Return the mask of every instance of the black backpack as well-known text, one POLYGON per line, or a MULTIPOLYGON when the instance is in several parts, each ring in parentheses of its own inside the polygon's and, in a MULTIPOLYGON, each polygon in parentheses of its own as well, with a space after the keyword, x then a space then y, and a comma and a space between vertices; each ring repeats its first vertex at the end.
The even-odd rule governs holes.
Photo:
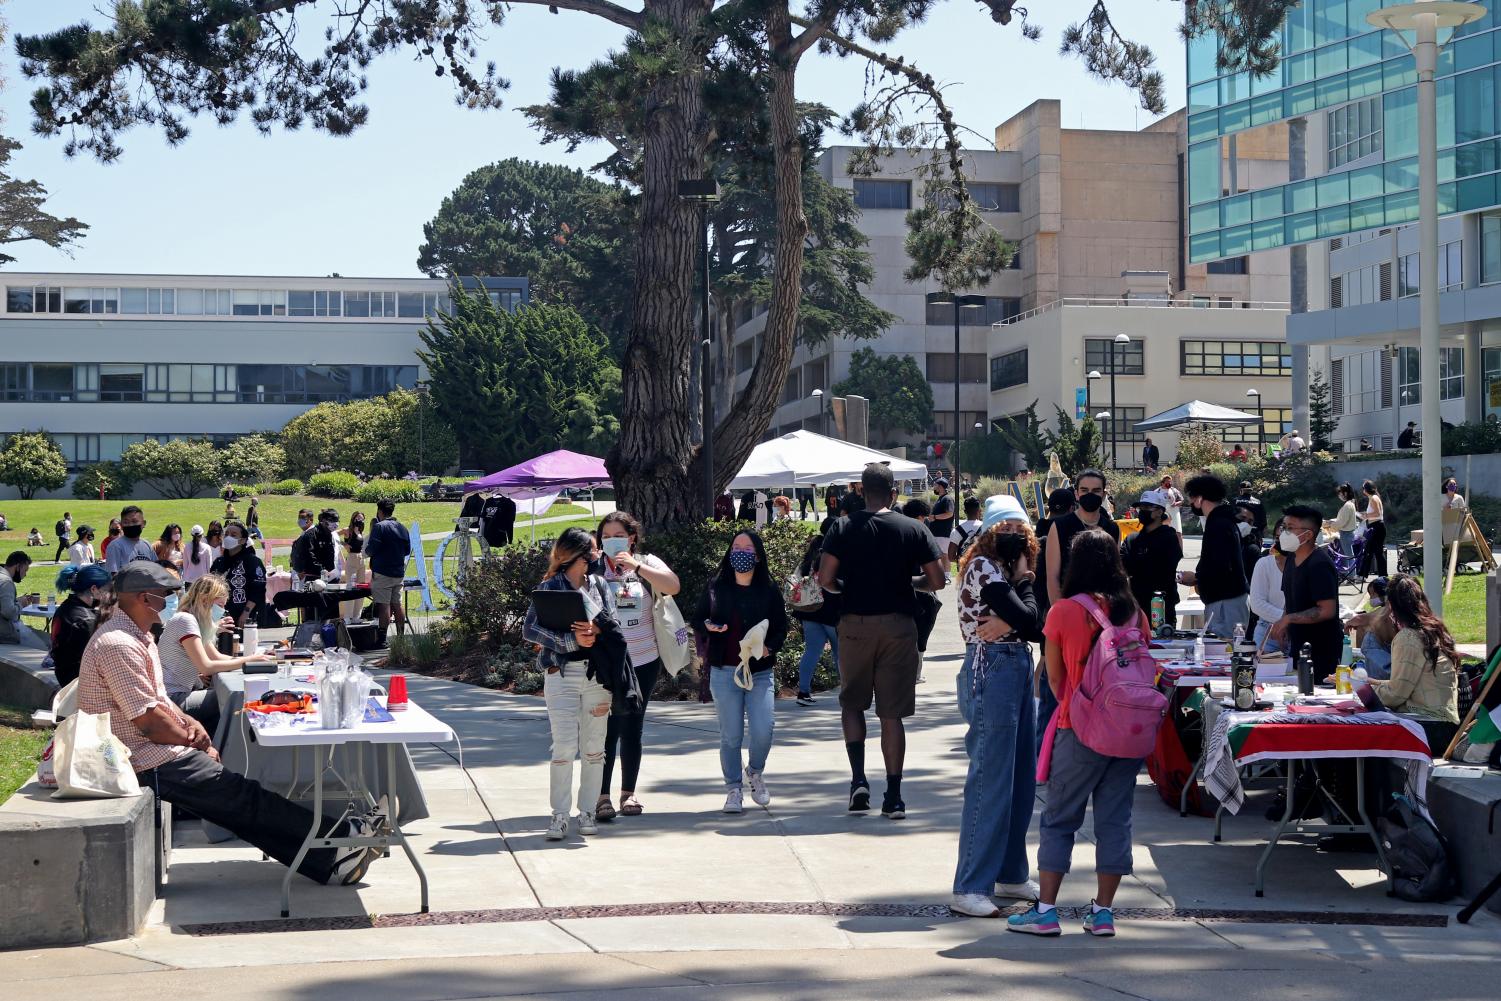
POLYGON ((68 533, 68 528, 66 522, 62 520, 58 520, 55 525, 55 534, 59 537, 66 537, 68 533))
POLYGON ((1394 803, 1384 816, 1377 819, 1376 825, 1394 882, 1394 893, 1401 899, 1414 902, 1436 902, 1451 899, 1458 890, 1458 881, 1446 840, 1431 821, 1418 812, 1406 795, 1393 795, 1394 803))

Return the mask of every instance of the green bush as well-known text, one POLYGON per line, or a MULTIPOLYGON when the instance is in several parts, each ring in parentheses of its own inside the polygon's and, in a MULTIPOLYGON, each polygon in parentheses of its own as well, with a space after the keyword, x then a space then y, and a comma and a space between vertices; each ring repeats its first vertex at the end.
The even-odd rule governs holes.
POLYGON ((352 495, 358 503, 375 503, 382 499, 388 498, 399 503, 413 503, 423 501, 426 497, 419 483, 408 480, 375 479, 358 485, 352 495))
POLYGON ((536 670, 528 670, 520 673, 515 679, 513 690, 516 694, 526 695, 539 693, 543 690, 545 678, 541 672, 536 670))
POLYGON ((1443 455, 1486 454, 1501 452, 1501 423, 1492 418, 1479 422, 1468 422, 1452 427, 1444 428, 1442 436, 1443 455))
POLYGON ((78 473, 71 484, 72 495, 77 499, 86 500, 98 499, 102 496, 109 499, 125 498, 130 496, 134 483, 124 472, 118 463, 110 461, 101 461, 90 466, 78 473))
POLYGON ((1180 434, 1175 464, 1179 467, 1188 470, 1206 469, 1213 464, 1221 462, 1224 455, 1224 448, 1219 434, 1209 430, 1200 428, 1180 434))
POLYGON ((308 481, 307 486, 310 495, 331 498, 351 498, 360 484, 359 478, 354 473, 339 471, 315 473, 308 481))
POLYGON ((403 669, 422 670, 429 668, 444 657, 444 649, 441 635, 435 632, 419 633, 398 634, 390 638, 387 663, 390 667, 403 669))
POLYGON ((239 437, 219 449, 219 475, 226 480, 243 480, 247 481, 270 480, 283 474, 286 467, 285 451, 267 434, 253 434, 239 437))
MULTIPOLYGON (((736 533, 748 526, 742 522, 714 522, 704 521, 668 532, 646 537, 642 548, 663 560, 678 576, 682 586, 676 600, 686 619, 691 620, 694 608, 736 533)), ((816 523, 787 519, 767 525, 761 532, 767 550, 768 566, 773 580, 779 587, 800 563, 810 538, 817 532, 816 523)))
POLYGON ((227 500, 231 492, 238 498, 244 498, 252 496, 258 492, 256 484, 243 484, 229 483, 219 493, 220 498, 227 500))
POLYGON ((288 478, 275 483, 258 485, 259 492, 275 495, 292 496, 303 495, 304 485, 302 481, 294 478, 288 478))
POLYGON ((473 637, 485 639, 491 648, 500 650, 504 645, 522 643, 521 630, 531 593, 544 576, 548 565, 548 554, 546 548, 517 545, 491 552, 463 574, 450 615, 450 622, 473 637))

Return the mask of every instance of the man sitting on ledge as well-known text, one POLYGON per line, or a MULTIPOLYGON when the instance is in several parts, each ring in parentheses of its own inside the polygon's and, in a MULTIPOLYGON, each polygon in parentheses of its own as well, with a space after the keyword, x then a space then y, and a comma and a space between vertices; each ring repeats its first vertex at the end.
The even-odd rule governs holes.
MULTIPOLYGON (((111 713, 111 730, 128 748, 141 786, 234 834, 286 866, 292 863, 312 824, 312 812, 223 767, 208 734, 199 723, 179 710, 166 694, 158 651, 148 630, 153 623, 165 620, 164 611, 183 583, 174 573, 153 562, 137 561, 123 567, 113 581, 118 609, 90 640, 82 656, 78 694, 79 709, 92 713, 111 713)), ((310 849, 297 871, 319 883, 356 884, 383 849, 377 846, 348 849, 310 849)), ((324 829, 322 837, 376 837, 388 828, 383 803, 375 810, 324 829)))

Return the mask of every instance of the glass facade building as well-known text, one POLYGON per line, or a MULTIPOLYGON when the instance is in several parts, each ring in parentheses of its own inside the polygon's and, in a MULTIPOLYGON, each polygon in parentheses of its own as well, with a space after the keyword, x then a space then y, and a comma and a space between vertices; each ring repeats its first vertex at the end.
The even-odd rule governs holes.
MULTIPOLYGON (((1189 253, 1191 262, 1203 262, 1417 222, 1416 75, 1414 59, 1394 33, 1370 28, 1365 16, 1386 5, 1378 0, 1307 0, 1289 14, 1281 32, 1282 61, 1268 77, 1222 72, 1217 66, 1217 41, 1209 36, 1187 45, 1189 119, 1187 166, 1189 253), (1229 190, 1225 169, 1236 136, 1257 127, 1298 120, 1317 123, 1307 134, 1318 146, 1304 150, 1312 175, 1253 191, 1229 190)), ((1440 214, 1466 213, 1501 205, 1501 32, 1496 13, 1491 12, 1456 33, 1439 55, 1437 78, 1440 214)))

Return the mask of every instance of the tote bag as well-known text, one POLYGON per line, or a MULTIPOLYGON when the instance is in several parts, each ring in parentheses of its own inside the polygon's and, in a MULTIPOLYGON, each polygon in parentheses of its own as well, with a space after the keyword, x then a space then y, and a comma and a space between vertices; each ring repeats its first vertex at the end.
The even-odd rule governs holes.
POLYGON ((52 798, 112 798, 138 796, 141 788, 130 765, 130 752, 110 730, 110 713, 92 714, 79 710, 59 724, 54 741, 54 769, 58 787, 52 798))
POLYGON ((673 596, 663 594, 656 596, 653 606, 653 618, 659 656, 668 674, 674 676, 693 666, 693 636, 673 596))
MULTIPOLYGON (((76 678, 60 690, 54 698, 52 705, 54 718, 58 723, 77 712, 77 694, 78 682, 76 678)), ((55 732, 53 738, 48 741, 36 768, 37 782, 44 787, 53 789, 57 788, 54 761, 56 738, 55 732)))

